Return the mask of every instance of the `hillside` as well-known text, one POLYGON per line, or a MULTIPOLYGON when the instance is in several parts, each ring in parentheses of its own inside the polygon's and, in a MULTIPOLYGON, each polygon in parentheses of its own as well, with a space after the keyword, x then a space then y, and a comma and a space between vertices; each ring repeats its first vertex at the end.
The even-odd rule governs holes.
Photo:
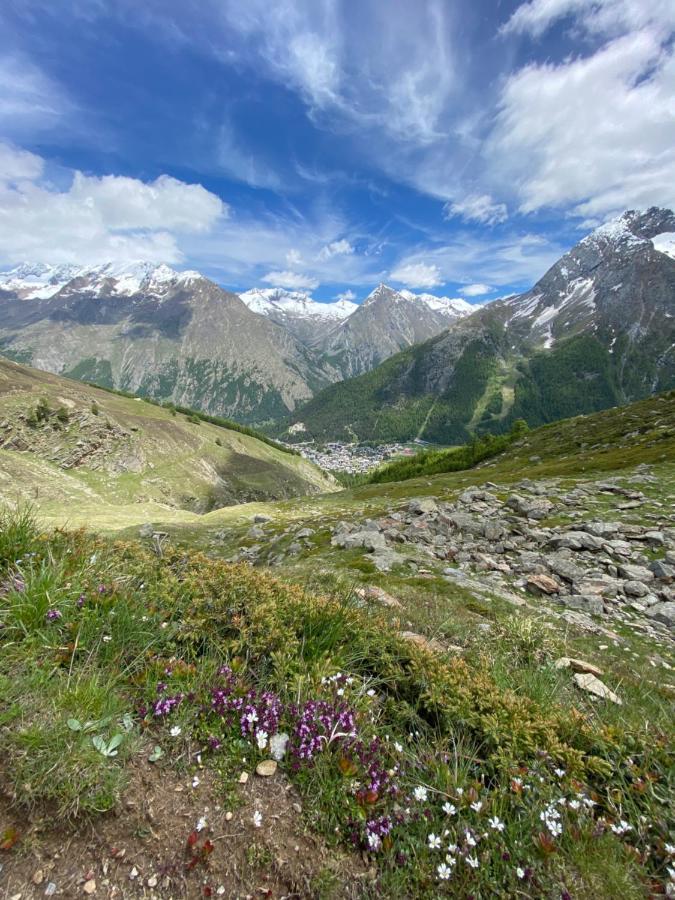
POLYGON ((294 413, 292 424, 303 424, 302 439, 346 439, 355 434, 361 440, 406 440, 417 437, 445 444, 463 443, 475 432, 507 430, 515 419, 523 418, 532 426, 625 403, 675 385, 675 261, 659 237, 675 230, 675 217, 670 210, 652 209, 643 214, 630 212, 593 232, 556 263, 528 293, 492 302, 452 325, 440 335, 388 359, 383 365, 353 380, 331 385, 294 413))
POLYGON ((28 280, 26 266, 18 270, 24 277, 18 279, 10 272, 0 280, 0 352, 13 359, 52 372, 199 409, 215 415, 236 416, 241 422, 261 422, 289 412, 294 406, 337 377, 312 351, 285 329, 251 310, 236 296, 195 272, 177 272, 165 266, 141 262, 122 266, 107 265, 75 271, 36 266, 37 280, 28 280))
POLYGON ((534 900, 567 897, 634 900, 668 893, 673 862, 672 721, 675 608, 675 394, 537 429, 476 469, 297 500, 229 507, 169 524, 161 558, 133 526, 127 544, 61 531, 47 535, 28 513, 0 514, 0 764, 0 825, 4 885, 30 897, 35 887, 140 897, 156 889, 175 897, 266 895, 308 898, 490 897, 497 891, 534 900), (67 822, 73 838, 68 853, 58 852, 67 822))
POLYGON ((114 520, 129 510, 148 519, 160 516, 170 518, 185 510, 195 514, 243 501, 277 499, 333 489, 332 481, 313 465, 250 435, 222 427, 138 399, 127 398, 0 359, 0 500, 14 501, 20 498, 37 502, 43 511, 58 510, 67 518, 71 512, 86 519, 89 513, 114 520))
POLYGON ((360 306, 345 300, 321 304, 303 293, 263 287, 236 295, 194 271, 177 272, 168 266, 140 262, 89 267, 25 264, 0 274, 0 351, 9 358, 49 371, 251 423, 266 423, 283 417, 322 388, 343 377, 365 371, 402 348, 436 334, 472 309, 465 301, 399 292, 381 285, 360 306))

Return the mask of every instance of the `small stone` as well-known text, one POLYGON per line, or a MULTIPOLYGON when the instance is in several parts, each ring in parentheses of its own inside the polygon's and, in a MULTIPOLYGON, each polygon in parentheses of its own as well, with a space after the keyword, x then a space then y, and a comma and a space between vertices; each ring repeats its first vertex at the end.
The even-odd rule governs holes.
POLYGON ((40 885, 44 880, 44 873, 42 869, 38 869, 33 875, 31 879, 33 884, 40 885))
POLYGON ((616 704, 622 705, 622 700, 594 675, 589 673, 578 673, 574 675, 574 682, 583 690, 593 694, 603 699, 607 699, 616 704))
POLYGON ((438 642, 432 639, 429 639, 422 635, 411 631, 405 631, 400 633, 400 637, 412 643, 425 650, 432 652, 443 652, 445 648, 438 642))
POLYGON ((147 882, 147 886, 151 888, 153 888, 158 884, 158 880, 157 876, 153 874, 153 875, 148 878, 147 882))
POLYGON ((272 759, 260 761, 256 767, 256 774, 261 777, 272 777, 276 772, 278 763, 272 759))
POLYGON ((130 881, 131 880, 135 880, 138 876, 139 873, 136 867, 134 866, 131 870, 129 874, 130 881))
POLYGON ((57 887, 54 882, 49 882, 46 887, 45 892, 45 896, 52 896, 56 893, 57 887))
POLYGON ((248 782, 249 778, 249 773, 245 771, 243 771, 240 775, 238 780, 240 784, 245 784, 248 782))
POLYGON ((225 820, 229 822, 230 821, 233 819, 233 814, 231 811, 227 811, 225 814, 225 820))
POLYGON ((96 891, 96 881, 93 879, 89 879, 84 883, 83 888, 83 892, 88 895, 94 894, 96 891))
POLYGON ((560 669, 571 668, 574 672, 581 673, 589 673, 597 677, 603 674, 602 669, 590 663, 580 659, 565 657, 560 657, 554 664, 556 669, 560 669))

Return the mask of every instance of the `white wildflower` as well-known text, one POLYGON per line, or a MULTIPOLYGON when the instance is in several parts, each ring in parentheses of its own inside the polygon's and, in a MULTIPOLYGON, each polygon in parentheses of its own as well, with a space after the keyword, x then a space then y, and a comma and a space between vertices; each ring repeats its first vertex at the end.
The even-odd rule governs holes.
POLYGON ((494 830, 501 832, 503 832, 505 827, 503 823, 496 815, 488 820, 490 827, 494 830))
POLYGON ((432 833, 428 835, 428 843, 429 849, 435 850, 436 849, 440 849, 441 845, 441 837, 433 833, 432 833))
POLYGON ((255 810, 253 817, 253 824, 256 828, 260 828, 262 824, 262 815, 259 810, 255 810))
POLYGON ((477 801, 471 804, 471 809, 478 813, 482 810, 483 805, 482 801, 477 801))
POLYGON ((479 862, 477 856, 467 856, 466 861, 469 866, 475 869, 479 868, 479 862))
POLYGON ((261 729, 256 732, 256 741, 257 745, 260 750, 264 750, 266 748, 268 741, 268 733, 264 730, 261 729))
POLYGON ((422 786, 417 786, 414 790, 413 795, 416 800, 424 803, 427 799, 428 793, 426 788, 422 786))
POLYGON ((457 811, 456 807, 450 802, 445 802, 442 807, 444 813, 449 816, 455 815, 457 811))
POLYGON ((451 877, 452 871, 450 867, 446 863, 441 863, 437 868, 437 875, 440 880, 447 880, 451 877))
POLYGON ((182 730, 182 729, 179 725, 175 725, 171 727, 170 732, 169 732, 171 737, 177 737, 181 734, 182 730))

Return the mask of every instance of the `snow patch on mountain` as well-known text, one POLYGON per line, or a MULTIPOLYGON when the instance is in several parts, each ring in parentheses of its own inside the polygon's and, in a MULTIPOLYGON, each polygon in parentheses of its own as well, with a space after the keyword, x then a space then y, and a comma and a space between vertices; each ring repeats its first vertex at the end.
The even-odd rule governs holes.
POLYGON ((344 300, 333 302, 320 302, 315 300, 309 295, 302 292, 271 288, 256 288, 239 294, 242 301, 254 312, 268 316, 279 313, 299 317, 338 320, 346 318, 358 308, 357 304, 344 300))
POLYGON ((144 291, 148 293, 161 293, 170 287, 183 283, 187 284, 202 277, 197 271, 176 271, 164 264, 137 261, 129 263, 106 263, 101 265, 84 267, 73 265, 22 264, 6 272, 0 272, 0 289, 15 292, 24 299, 47 299, 53 296, 69 283, 76 280, 75 288, 96 295, 106 292, 122 296, 129 296, 144 291))
POLYGON ((675 232, 665 232, 656 236, 652 240, 652 244, 657 251, 675 259, 675 232))

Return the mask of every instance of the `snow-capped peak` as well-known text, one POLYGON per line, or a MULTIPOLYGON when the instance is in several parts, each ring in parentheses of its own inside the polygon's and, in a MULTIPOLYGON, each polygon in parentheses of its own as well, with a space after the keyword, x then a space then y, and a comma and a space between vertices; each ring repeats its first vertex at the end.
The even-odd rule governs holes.
POLYGON ((256 288, 239 294, 243 302, 254 312, 268 316, 275 313, 304 318, 341 319, 348 317, 357 308, 357 304, 342 300, 330 303, 316 301, 310 296, 302 292, 273 288, 256 288))
POLYGON ((47 299, 53 296, 70 282, 77 280, 73 288, 99 294, 104 291, 123 296, 130 296, 142 290, 153 293, 160 293, 170 286, 191 281, 202 276, 195 271, 177 272, 167 265, 142 261, 123 263, 111 262, 93 266, 79 266, 71 264, 53 265, 34 263, 24 263, 6 272, 0 272, 0 289, 16 292, 24 299, 47 299))
POLYGON ((398 292, 404 297, 409 300, 415 300, 423 303, 433 310, 449 314, 455 316, 468 314, 474 312, 482 304, 472 304, 460 297, 455 298, 451 298, 444 296, 441 297, 427 293, 415 294, 408 290, 403 289, 398 292))

